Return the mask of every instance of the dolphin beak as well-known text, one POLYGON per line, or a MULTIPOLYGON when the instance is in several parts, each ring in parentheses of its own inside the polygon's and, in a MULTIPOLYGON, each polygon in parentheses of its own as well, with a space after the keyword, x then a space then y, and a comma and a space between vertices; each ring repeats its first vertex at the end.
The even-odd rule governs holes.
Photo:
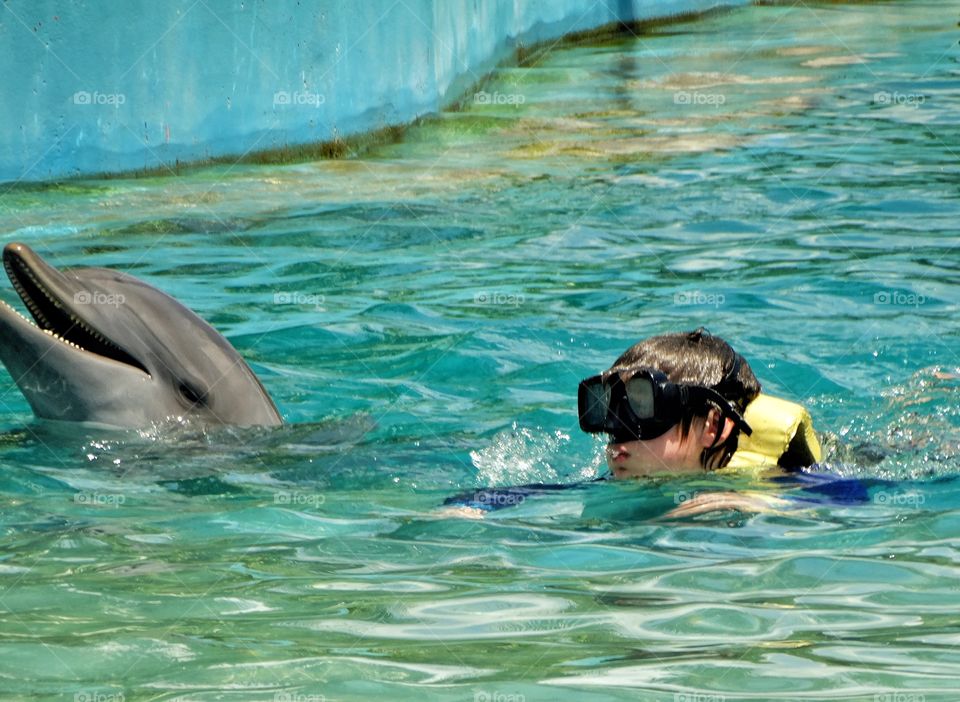
POLYGON ((107 338, 84 319, 77 308, 83 304, 90 304, 90 299, 85 300, 84 295, 89 297, 90 293, 72 285, 68 277, 48 264, 27 245, 20 243, 10 243, 5 246, 3 252, 3 266, 15 290, 31 315, 37 327, 46 334, 79 351, 85 352, 136 368, 149 376, 146 367, 118 344, 107 338))

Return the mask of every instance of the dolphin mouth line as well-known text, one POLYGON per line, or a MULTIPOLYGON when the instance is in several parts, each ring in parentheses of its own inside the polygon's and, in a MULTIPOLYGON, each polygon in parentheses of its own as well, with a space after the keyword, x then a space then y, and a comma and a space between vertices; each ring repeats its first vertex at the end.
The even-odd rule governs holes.
POLYGON ((13 287, 33 318, 33 322, 9 306, 5 305, 28 323, 37 327, 44 333, 74 349, 111 360, 137 369, 149 376, 149 372, 143 364, 118 345, 110 340, 73 312, 64 300, 60 299, 41 281, 24 258, 8 249, 3 254, 3 266, 13 287))

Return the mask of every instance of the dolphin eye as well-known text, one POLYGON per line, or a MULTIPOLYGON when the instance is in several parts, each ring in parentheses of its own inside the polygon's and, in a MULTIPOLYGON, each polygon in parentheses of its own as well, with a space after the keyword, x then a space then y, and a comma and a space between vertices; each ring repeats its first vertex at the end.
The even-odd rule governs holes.
POLYGON ((196 389, 185 383, 181 382, 178 387, 178 390, 181 396, 191 405, 206 405, 207 401, 206 394, 196 389))

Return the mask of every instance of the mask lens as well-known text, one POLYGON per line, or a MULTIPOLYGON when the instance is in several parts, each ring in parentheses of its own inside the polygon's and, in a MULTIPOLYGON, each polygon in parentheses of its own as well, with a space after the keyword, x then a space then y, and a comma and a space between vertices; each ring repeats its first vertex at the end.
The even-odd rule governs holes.
POLYGON ((589 432, 600 432, 604 431, 611 395, 610 387, 598 376, 584 381, 580 384, 578 402, 581 428, 589 432))
POLYGON ((644 377, 635 377, 630 379, 626 383, 626 395, 632 411, 639 419, 652 419, 655 415, 655 406, 653 385, 651 379, 644 377))

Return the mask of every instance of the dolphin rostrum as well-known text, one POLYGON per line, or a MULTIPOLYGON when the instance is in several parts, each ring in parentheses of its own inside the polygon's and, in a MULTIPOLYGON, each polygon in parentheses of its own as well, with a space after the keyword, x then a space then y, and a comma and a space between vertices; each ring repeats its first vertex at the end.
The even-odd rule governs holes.
POLYGON ((93 422, 122 427, 145 427, 171 420, 184 419, 213 424, 277 426, 282 422, 278 410, 255 374, 229 343, 212 326, 171 297, 135 277, 102 267, 57 270, 23 243, 9 243, 3 250, 3 265, 14 287, 36 324, 0 301, 0 357, 38 418, 93 422))

